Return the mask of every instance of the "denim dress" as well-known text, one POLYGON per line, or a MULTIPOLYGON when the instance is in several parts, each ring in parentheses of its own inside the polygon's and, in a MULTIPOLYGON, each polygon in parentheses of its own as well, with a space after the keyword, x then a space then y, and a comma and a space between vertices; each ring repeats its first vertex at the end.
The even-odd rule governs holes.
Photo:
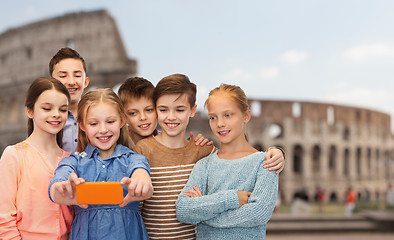
MULTIPOLYGON (((87 210, 74 205, 75 213, 70 239, 114 239, 118 240, 127 239, 149 239, 140 213, 138 207, 140 202, 134 201, 123 207, 119 207, 119 205, 89 205, 87 210)), ((134 152, 125 146, 117 145, 113 154, 104 160, 99 155, 99 150, 95 147, 89 144, 83 153, 75 153, 61 160, 50 183, 49 188, 56 182, 67 180, 70 173, 75 172, 78 177, 84 178, 86 182, 118 182, 124 177, 130 177, 134 171, 139 168, 145 169, 150 174, 150 169, 147 158, 134 152)), ((127 187, 123 185, 123 195, 126 196, 128 192, 127 187)))

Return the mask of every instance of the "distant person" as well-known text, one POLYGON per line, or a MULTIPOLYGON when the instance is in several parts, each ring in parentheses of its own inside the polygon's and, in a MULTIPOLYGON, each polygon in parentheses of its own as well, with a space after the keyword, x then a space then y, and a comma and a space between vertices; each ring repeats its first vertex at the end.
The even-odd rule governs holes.
POLYGON ((353 213, 355 206, 357 195, 355 191, 354 192, 352 188, 349 188, 346 194, 345 212, 346 217, 347 216, 351 216, 353 213))
POLYGON ((317 196, 316 198, 318 205, 319 212, 320 214, 323 213, 324 204, 325 198, 325 193, 323 189, 319 187, 317 191, 317 196))
POLYGON ((394 206, 394 188, 392 184, 390 184, 389 183, 387 192, 386 197, 386 201, 388 206, 394 206))
POLYGON ((151 180, 149 175, 150 171, 147 158, 134 152, 127 147, 128 141, 128 133, 126 125, 126 115, 118 97, 110 88, 92 90, 84 94, 78 106, 78 119, 80 130, 78 138, 78 153, 74 153, 62 160, 57 168, 49 186, 51 199, 58 204, 74 205, 75 211, 75 217, 72 228, 70 239, 82 240, 87 239, 149 239, 138 207, 140 201, 151 197, 153 190, 151 180), (75 186, 85 181, 90 182, 119 182, 124 185, 123 190, 123 203, 119 205, 79 205, 76 199, 75 186))
POLYGON ((304 188, 300 189, 302 190, 296 192, 294 196, 293 201, 291 205, 290 212, 293 215, 309 215, 311 211, 311 208, 309 204, 309 198, 304 188))
POLYGON ((65 86, 55 78, 39 78, 32 82, 28 90, 25 103, 28 120, 28 137, 23 141, 5 149, 0 160, 0 239, 30 239, 51 240, 55 239, 68 240, 73 218, 73 211, 72 207, 55 204, 48 199, 48 185, 55 169, 61 159, 70 154, 61 149, 62 142, 61 137, 62 129, 66 121, 70 96, 65 86))
POLYGON ((77 110, 80 99, 85 88, 89 85, 90 79, 86 75, 86 66, 85 61, 79 53, 73 49, 69 48, 61 48, 53 57, 50 61, 49 66, 49 72, 51 76, 58 80, 64 85, 65 85, 69 92, 71 97, 71 102, 69 108, 67 120, 63 130, 63 149, 68 152, 71 153, 75 152, 77 148, 78 131, 77 110))
POLYGON ((210 155, 197 162, 192 171, 188 181, 178 198, 176 205, 177 217, 179 221, 191 224, 197 224, 197 239, 265 239, 266 225, 272 215, 277 197, 278 189, 278 175, 274 172, 268 170, 263 167, 263 161, 265 161, 265 152, 261 152, 252 147, 246 140, 246 126, 251 118, 251 113, 246 95, 240 87, 232 85, 223 84, 210 92, 205 104, 208 110, 209 122, 212 131, 219 140, 221 148, 210 155))

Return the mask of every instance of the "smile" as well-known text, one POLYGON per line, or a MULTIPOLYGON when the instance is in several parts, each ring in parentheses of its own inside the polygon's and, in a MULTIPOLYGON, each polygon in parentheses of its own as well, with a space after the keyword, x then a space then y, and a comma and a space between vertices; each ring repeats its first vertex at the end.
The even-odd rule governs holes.
POLYGON ((97 137, 97 138, 100 142, 104 143, 108 142, 111 138, 113 136, 107 136, 103 137, 97 137))
POLYGON ((144 130, 148 129, 151 124, 149 123, 145 124, 139 125, 139 128, 142 128, 144 130))
POLYGON ((229 134, 230 132, 230 130, 226 130, 228 131, 221 131, 217 133, 221 136, 225 136, 229 134))
POLYGON ((56 125, 56 126, 61 124, 61 121, 48 121, 48 124, 52 125, 56 125))
POLYGON ((70 93, 75 92, 79 89, 77 88, 68 88, 68 90, 70 93))
POLYGON ((171 129, 172 129, 176 128, 179 124, 180 123, 166 123, 166 126, 171 129))

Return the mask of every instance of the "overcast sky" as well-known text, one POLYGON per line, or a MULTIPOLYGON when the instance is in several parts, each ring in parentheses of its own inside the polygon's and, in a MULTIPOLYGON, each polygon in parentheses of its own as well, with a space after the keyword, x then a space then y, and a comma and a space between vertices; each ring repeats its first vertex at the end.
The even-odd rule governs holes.
POLYGON ((240 85, 251 98, 327 102, 368 108, 394 114, 394 1, 384 0, 277 0, 273 1, 255 0, 204 0, 194 1, 176 0, 146 1, 124 0, 67 0, 60 1, 37 0, 33 1, 4 1, 0 10, 0 33, 11 27, 17 27, 30 22, 61 15, 68 12, 106 9, 116 21, 130 58, 138 59, 139 75, 151 80, 155 85, 162 77, 175 73, 184 73, 198 85, 198 103, 201 107, 209 91, 221 83, 230 83, 240 85))

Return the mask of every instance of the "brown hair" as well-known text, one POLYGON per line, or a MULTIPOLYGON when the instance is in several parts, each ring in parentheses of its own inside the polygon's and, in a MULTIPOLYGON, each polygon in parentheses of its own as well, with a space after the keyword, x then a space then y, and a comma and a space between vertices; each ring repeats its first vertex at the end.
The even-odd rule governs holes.
MULTIPOLYGON (((37 100, 41 94, 45 91, 54 89, 55 90, 59 92, 64 94, 67 98, 68 99, 68 103, 70 103, 71 99, 70 100, 70 95, 66 87, 59 81, 54 78, 50 77, 52 78, 38 78, 32 82, 28 90, 25 102, 26 109, 27 108, 33 111, 34 110, 34 106, 37 100)), ((30 117, 28 120, 28 135, 29 137, 32 133, 34 129, 34 125, 33 121, 30 117)), ((57 135, 57 142, 60 147, 62 147, 62 140, 63 130, 61 130, 57 135)))
POLYGON ((144 97, 148 99, 152 99, 153 101, 153 95, 155 88, 153 84, 151 82, 144 78, 140 77, 134 77, 126 80, 120 87, 118 91, 118 95, 123 105, 125 104, 132 98, 140 99, 140 98, 144 97))
POLYGON ((60 62, 61 60, 68 59, 78 59, 82 61, 83 67, 86 74, 86 66, 85 61, 79 53, 73 49, 67 47, 65 48, 61 48, 52 58, 49 63, 49 72, 52 77, 54 66, 60 62))
POLYGON ((154 93, 153 98, 155 104, 160 97, 164 95, 175 94, 186 94, 191 108, 193 108, 195 104, 196 100, 196 86, 194 83, 190 82, 189 78, 185 75, 181 74, 172 74, 174 75, 167 76, 160 80, 156 86, 154 93))
MULTIPOLYGON (((78 122, 81 126, 85 122, 87 111, 88 113, 89 108, 102 102, 113 104, 113 106, 117 109, 120 116, 121 120, 124 124, 120 130, 120 135, 117 144, 122 144, 120 145, 128 146, 128 130, 126 124, 126 115, 124 109, 120 100, 118 96, 109 88, 100 88, 92 90, 85 93, 82 97, 78 105, 78 122)), ((83 130, 79 129, 78 137, 77 152, 83 152, 90 141, 83 130)))
POLYGON ((249 103, 245 93, 244 92, 239 86, 226 84, 221 84, 220 86, 210 91, 209 95, 206 101, 205 100, 204 108, 206 108, 208 103, 210 102, 212 96, 223 94, 227 94, 237 105, 242 112, 245 112, 250 109, 249 103))

